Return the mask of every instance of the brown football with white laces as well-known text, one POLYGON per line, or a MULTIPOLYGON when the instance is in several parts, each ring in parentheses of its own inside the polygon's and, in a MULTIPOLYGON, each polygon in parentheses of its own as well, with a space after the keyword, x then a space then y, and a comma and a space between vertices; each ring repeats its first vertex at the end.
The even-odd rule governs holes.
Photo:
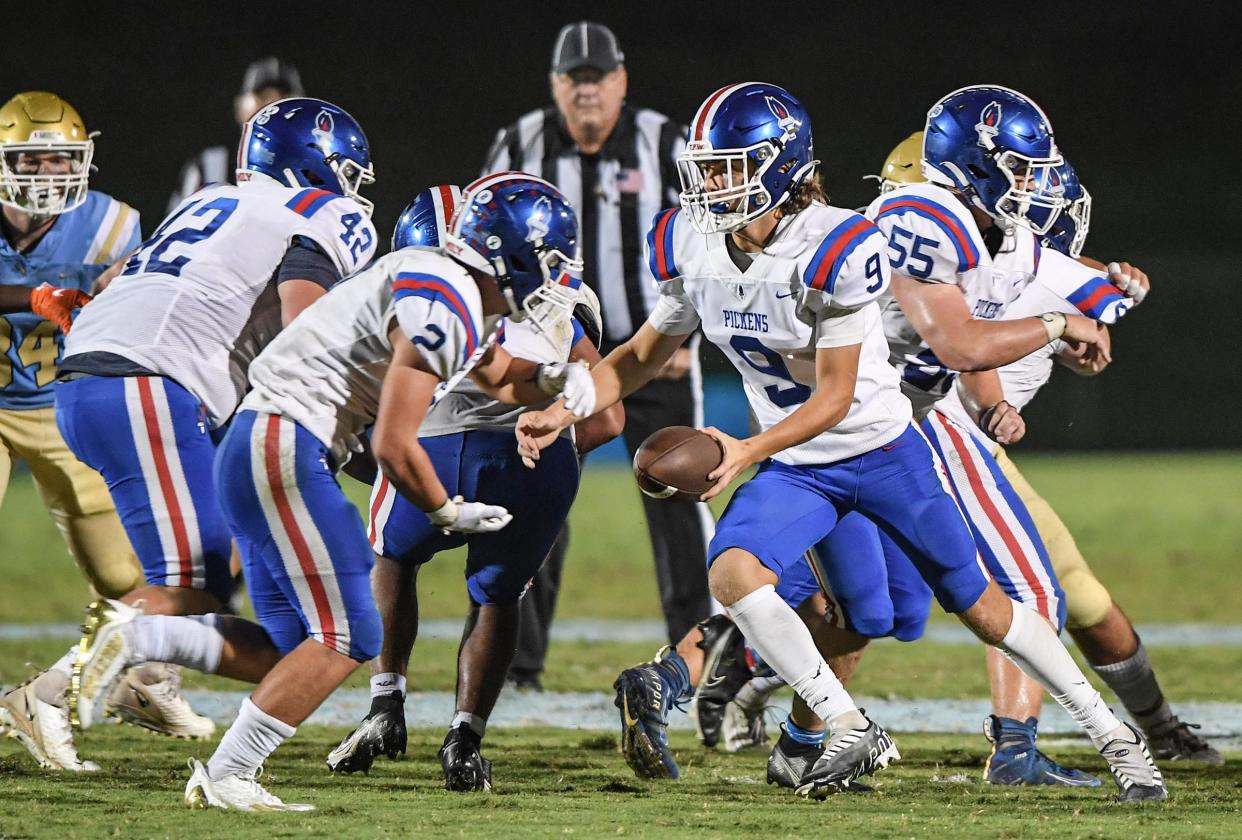
POLYGON ((633 464, 634 474, 642 493, 657 499, 680 498, 697 501, 715 482, 706 477, 723 462, 724 452, 719 442, 702 431, 688 426, 672 426, 658 430, 645 440, 635 454, 633 464))

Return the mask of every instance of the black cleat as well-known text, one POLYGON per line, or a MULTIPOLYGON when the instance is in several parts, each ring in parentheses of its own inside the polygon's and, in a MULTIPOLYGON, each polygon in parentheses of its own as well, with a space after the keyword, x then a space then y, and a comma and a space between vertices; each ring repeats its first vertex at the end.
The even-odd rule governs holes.
POLYGON ((492 763, 480 755, 481 740, 467 724, 463 723, 449 731, 438 753, 444 773, 446 791, 490 791, 492 787, 491 775, 492 763))
POLYGON ((706 747, 715 747, 720 739, 726 706, 752 677, 752 672, 746 661, 745 640, 735 624, 726 615, 716 615, 698 624, 704 638, 697 644, 705 653, 702 676, 693 696, 689 710, 699 739, 706 747))
POLYGON ((1165 721, 1145 728, 1145 733, 1151 752, 1160 760, 1196 762, 1216 766, 1224 765, 1225 760, 1221 753, 1208 742, 1193 731, 1200 728, 1199 724, 1185 723, 1174 715, 1165 721))
POLYGON ((375 758, 382 754, 393 760, 406 753, 407 736, 402 699, 398 692, 397 699, 391 706, 377 711, 374 705, 371 711, 354 731, 349 734, 327 757, 326 762, 330 770, 341 773, 368 772, 375 758))
POLYGON ((891 761, 899 759, 900 755, 890 735, 874 721, 869 720, 866 728, 845 730, 830 736, 823 753, 803 778, 795 791, 800 795, 821 799, 835 792, 865 790, 857 781, 861 777, 884 769, 891 761))
POLYGON ((769 758, 767 768, 767 782, 783 788, 796 789, 803 778, 824 752, 823 744, 813 745, 800 743, 789 736, 782 726, 782 733, 769 758))

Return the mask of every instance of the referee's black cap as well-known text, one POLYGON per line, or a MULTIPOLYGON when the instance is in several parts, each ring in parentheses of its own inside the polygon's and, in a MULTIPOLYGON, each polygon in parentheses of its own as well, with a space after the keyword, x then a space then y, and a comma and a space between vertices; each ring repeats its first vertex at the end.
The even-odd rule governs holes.
POLYGON ((606 73, 623 64, 624 56, 620 49, 615 35, 608 27, 596 22, 582 21, 564 26, 560 31, 554 46, 552 58, 552 69, 554 73, 565 74, 584 67, 590 67, 606 73))
POLYGON ((268 56, 249 63, 243 78, 240 94, 256 93, 268 87, 274 87, 285 91, 287 96, 303 96, 304 90, 298 69, 290 63, 273 56, 268 56))

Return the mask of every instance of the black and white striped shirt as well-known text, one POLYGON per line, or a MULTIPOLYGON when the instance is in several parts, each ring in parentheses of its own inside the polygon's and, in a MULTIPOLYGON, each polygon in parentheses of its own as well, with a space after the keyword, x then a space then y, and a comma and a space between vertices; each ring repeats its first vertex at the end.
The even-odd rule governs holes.
POLYGON ((488 155, 484 173, 512 169, 539 175, 557 186, 579 213, 585 282, 597 291, 603 311, 606 349, 627 340, 646 319, 658 299, 655 281, 644 258, 644 238, 658 210, 677 204, 679 188, 676 159, 685 146, 686 129, 656 111, 624 105, 615 128, 598 155, 583 155, 568 134, 555 106, 532 112, 499 132, 488 155), (584 203, 584 194, 595 199, 584 203))

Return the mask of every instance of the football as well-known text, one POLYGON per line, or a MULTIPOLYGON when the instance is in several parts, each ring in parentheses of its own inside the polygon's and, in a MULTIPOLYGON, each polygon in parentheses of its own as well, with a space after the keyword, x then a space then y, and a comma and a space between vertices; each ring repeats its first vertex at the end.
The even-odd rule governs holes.
POLYGON ((706 477, 723 461, 724 452, 719 442, 705 433, 688 426, 672 426, 658 430, 645 440, 634 455, 633 471, 641 491, 648 496, 659 499, 678 497, 695 501, 715 483, 706 477))

